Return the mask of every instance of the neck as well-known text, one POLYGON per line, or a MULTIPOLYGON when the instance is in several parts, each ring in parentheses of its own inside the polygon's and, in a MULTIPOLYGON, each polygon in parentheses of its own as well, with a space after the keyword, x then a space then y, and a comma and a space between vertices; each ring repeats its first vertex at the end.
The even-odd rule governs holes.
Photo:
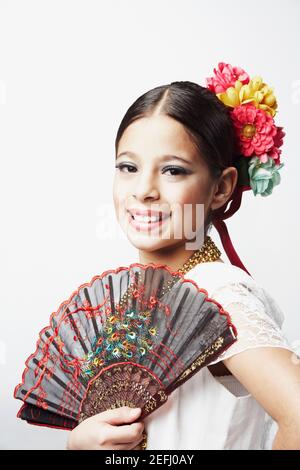
POLYGON ((139 250, 139 259, 141 264, 146 264, 151 263, 165 265, 169 266, 173 270, 175 271, 181 268, 186 261, 199 249, 200 250, 206 239, 205 237, 203 244, 196 249, 190 250, 186 249, 184 245, 176 247, 167 247, 161 250, 157 250, 152 252, 141 250, 139 250))

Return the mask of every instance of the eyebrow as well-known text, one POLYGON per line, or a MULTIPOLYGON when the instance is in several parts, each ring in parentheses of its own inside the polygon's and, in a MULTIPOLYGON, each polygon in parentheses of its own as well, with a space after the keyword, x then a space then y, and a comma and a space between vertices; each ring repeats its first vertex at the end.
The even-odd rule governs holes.
MULTIPOLYGON (((164 155, 161 157, 161 161, 166 161, 173 160, 173 159, 181 161, 188 164, 192 164, 192 162, 185 159, 181 157, 174 155, 164 155)), ((125 156, 125 155, 133 158, 137 158, 138 156, 134 152, 128 151, 124 151, 119 154, 116 159, 120 158, 121 156, 125 156)))

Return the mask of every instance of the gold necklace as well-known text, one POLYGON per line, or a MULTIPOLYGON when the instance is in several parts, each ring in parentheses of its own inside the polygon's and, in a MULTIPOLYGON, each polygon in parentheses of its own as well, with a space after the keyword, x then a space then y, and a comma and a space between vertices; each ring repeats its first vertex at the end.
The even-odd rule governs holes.
POLYGON ((221 254, 220 250, 217 247, 213 241, 210 236, 207 236, 205 241, 202 247, 194 252, 178 271, 179 273, 185 274, 191 269, 195 266, 200 263, 208 262, 212 262, 217 260, 220 258, 221 254))
MULTIPOLYGON (((180 272, 181 274, 185 274, 199 263, 213 262, 219 259, 221 255, 221 251, 217 247, 213 241, 210 236, 207 236, 205 241, 201 248, 194 252, 177 272, 180 272)), ((147 446, 147 434, 145 430, 142 434, 143 438, 142 441, 134 448, 137 450, 146 450, 147 446)), ((170 284, 167 286, 170 287, 170 284)))

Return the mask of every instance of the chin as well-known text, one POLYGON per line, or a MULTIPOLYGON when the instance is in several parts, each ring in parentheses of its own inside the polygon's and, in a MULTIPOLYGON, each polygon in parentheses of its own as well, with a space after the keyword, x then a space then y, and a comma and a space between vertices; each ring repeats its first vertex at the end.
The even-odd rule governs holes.
POLYGON ((164 240, 151 238, 147 239, 149 240, 143 239, 137 235, 136 237, 129 236, 127 235, 128 239, 133 246, 137 249, 140 250, 147 252, 151 252, 161 250, 169 246, 170 240, 164 240))

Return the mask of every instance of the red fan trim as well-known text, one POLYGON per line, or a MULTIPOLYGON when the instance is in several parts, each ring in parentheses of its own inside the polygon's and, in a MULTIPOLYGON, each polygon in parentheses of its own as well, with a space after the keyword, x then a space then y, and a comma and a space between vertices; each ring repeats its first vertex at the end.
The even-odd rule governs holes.
MULTIPOLYGON (((31 411, 32 419, 33 420, 27 419, 26 418, 26 422, 32 425, 40 426, 45 427, 55 428, 56 429, 67 430, 71 431, 75 427, 79 424, 75 422, 73 428, 66 424, 69 421, 64 421, 64 425, 62 426, 58 426, 56 425, 39 423, 36 421, 34 420, 36 419, 31 411)), ((24 408, 28 407, 28 403, 24 403, 19 410, 16 417, 21 418, 22 410, 23 412, 24 408)))

